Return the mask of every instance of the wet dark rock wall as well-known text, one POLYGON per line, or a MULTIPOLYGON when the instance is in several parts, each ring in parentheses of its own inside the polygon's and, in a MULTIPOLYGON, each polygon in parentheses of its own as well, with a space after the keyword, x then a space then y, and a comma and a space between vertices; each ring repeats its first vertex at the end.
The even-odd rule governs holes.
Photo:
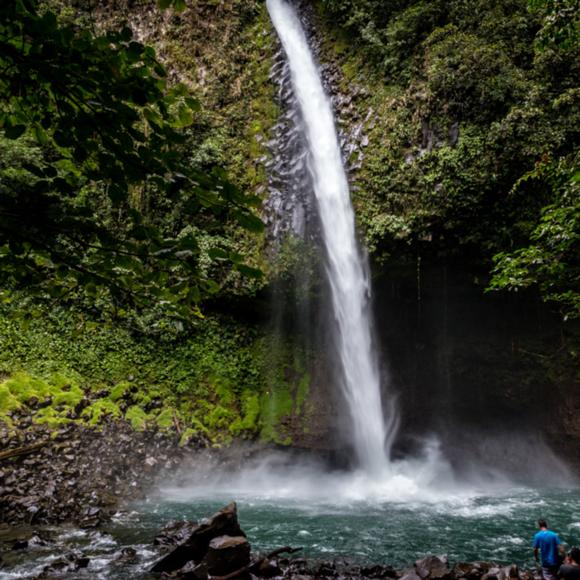
POLYGON ((450 457, 458 462, 484 454, 491 460, 510 462, 517 468, 526 469, 527 453, 544 454, 544 441, 560 455, 578 465, 580 419, 575 411, 580 407, 580 390, 575 373, 575 347, 578 343, 578 325, 564 322, 534 295, 484 293, 483 285, 474 282, 475 276, 460 264, 431 263, 400 268, 384 267, 375 278, 376 327, 386 368, 390 371, 393 388, 399 394, 402 417, 401 442, 413 435, 437 434, 450 457), (491 443, 496 439, 497 449, 491 443))
MULTIPOLYGON (((476 276, 461 264, 429 263, 374 267, 373 298, 375 313, 375 330, 384 379, 383 397, 397 396, 402 420, 395 452, 398 457, 418 453, 426 438, 434 436, 440 441, 442 452, 457 471, 469 475, 486 469, 519 479, 544 478, 556 483, 566 476, 558 457, 573 470, 580 471, 580 386, 578 382, 576 356, 579 332, 577 323, 565 322, 533 294, 485 293, 483 285, 475 280, 476 276)), ((333 450, 340 461, 348 461, 348 416, 332 373, 335 364, 327 357, 315 357, 310 364, 311 383, 309 401, 316 409, 311 423, 316 426, 314 440, 297 429, 292 437, 295 447, 333 450)), ((289 319, 285 331, 293 334, 296 330, 289 319)), ((311 305, 315 313, 323 298, 311 305)))

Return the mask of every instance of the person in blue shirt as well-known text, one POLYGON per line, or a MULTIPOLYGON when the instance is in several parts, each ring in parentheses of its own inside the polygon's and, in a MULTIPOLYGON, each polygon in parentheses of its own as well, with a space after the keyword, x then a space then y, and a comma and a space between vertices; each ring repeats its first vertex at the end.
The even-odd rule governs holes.
POLYGON ((559 567, 562 562, 563 546, 557 534, 549 529, 546 520, 541 519, 537 522, 540 531, 535 534, 533 540, 534 557, 537 563, 540 555, 543 580, 556 580, 559 567))

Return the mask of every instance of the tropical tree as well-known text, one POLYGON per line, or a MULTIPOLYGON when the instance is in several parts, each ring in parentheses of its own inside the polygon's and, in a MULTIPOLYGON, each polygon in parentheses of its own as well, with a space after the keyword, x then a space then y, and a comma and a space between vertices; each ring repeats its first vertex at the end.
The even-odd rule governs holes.
MULTIPOLYGON (((94 298, 104 293, 138 307, 155 304, 172 316, 187 318, 197 313, 201 299, 219 289, 199 263, 200 248, 195 232, 232 219, 250 230, 260 230, 263 224, 251 209, 260 199, 242 194, 219 170, 204 174, 186 165, 180 152, 185 140, 184 129, 192 123, 200 105, 182 85, 169 86, 166 73, 152 48, 134 40, 130 28, 98 35, 91 30, 61 23, 52 11, 39 9, 38 0, 7 0, 0 5, 0 149, 6 153, 0 161, 0 287, 5 301, 17 290, 58 299, 79 291, 94 298), (138 201, 145 196, 162 199, 166 208, 176 204, 199 226, 170 231, 161 227, 138 201)), ((244 265, 241 257, 217 247, 210 248, 209 256, 253 276, 259 272, 244 265)), ((160 5, 182 8, 183 1, 160 0, 160 5)))

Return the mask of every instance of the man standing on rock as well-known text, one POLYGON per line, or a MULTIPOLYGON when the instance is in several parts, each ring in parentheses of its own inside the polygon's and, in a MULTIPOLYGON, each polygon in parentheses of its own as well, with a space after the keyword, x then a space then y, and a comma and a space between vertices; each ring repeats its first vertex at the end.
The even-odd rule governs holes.
POLYGON ((563 546, 557 534, 549 529, 546 520, 540 519, 538 523, 540 531, 536 533, 533 540, 534 557, 537 563, 541 554, 541 567, 544 580, 556 580, 558 571, 561 561, 561 555, 563 551, 563 546))

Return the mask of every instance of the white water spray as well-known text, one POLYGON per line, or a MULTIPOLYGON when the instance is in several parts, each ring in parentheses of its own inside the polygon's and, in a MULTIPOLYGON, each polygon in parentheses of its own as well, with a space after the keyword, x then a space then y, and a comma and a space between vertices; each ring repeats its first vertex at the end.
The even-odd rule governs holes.
POLYGON ((280 38, 290 66, 293 87, 304 123, 304 131, 309 151, 309 164, 322 225, 322 231, 328 262, 328 271, 334 315, 338 326, 338 346, 343 378, 343 388, 351 414, 353 443, 361 466, 366 472, 378 475, 387 470, 390 443, 396 429, 396 414, 393 409, 385 421, 380 393, 380 375, 371 336, 369 313, 369 284, 365 261, 357 245, 353 212, 348 183, 343 165, 330 101, 324 91, 320 76, 300 21, 293 7, 284 0, 268 0, 267 5, 271 18, 280 38))

